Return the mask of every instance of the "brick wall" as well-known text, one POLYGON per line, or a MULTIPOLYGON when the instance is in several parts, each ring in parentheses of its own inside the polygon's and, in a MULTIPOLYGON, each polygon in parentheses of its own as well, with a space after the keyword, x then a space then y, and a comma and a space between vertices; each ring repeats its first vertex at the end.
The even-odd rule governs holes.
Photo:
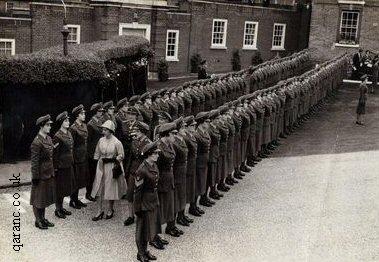
MULTIPOLYGON (((340 11, 343 6, 339 5, 334 2, 326 1, 321 1, 319 0, 313 5, 310 32, 309 45, 313 50, 314 59, 322 61, 346 52, 351 53, 357 52, 358 47, 353 48, 349 47, 343 47, 335 46, 339 29, 340 11)), ((361 19, 359 43, 359 47, 365 49, 375 50, 379 51, 379 24, 378 26, 379 2, 375 3, 374 1, 366 1, 366 4, 362 7, 362 11, 360 15, 361 19)), ((361 8, 360 4, 357 8, 361 8)))
POLYGON ((15 53, 27 53, 31 52, 31 21, 26 20, 6 19, 0 19, 0 38, 15 39, 15 53))

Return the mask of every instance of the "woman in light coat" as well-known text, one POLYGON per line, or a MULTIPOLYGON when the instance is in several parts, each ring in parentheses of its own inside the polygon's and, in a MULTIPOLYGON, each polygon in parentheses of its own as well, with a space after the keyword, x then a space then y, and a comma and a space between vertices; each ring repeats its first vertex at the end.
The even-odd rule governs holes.
POLYGON ((114 136, 115 126, 111 120, 108 120, 102 125, 104 137, 101 138, 98 143, 95 150, 94 159, 98 161, 95 180, 94 181, 91 196, 94 197, 99 197, 99 209, 97 215, 91 220, 97 221, 103 218, 104 215, 103 202, 107 201, 108 203, 106 214, 106 219, 112 218, 114 213, 114 200, 120 200, 126 192, 127 188, 122 162, 124 158, 124 150, 121 142, 114 136), (122 171, 122 174, 117 177, 114 176, 114 167, 119 164, 122 171))

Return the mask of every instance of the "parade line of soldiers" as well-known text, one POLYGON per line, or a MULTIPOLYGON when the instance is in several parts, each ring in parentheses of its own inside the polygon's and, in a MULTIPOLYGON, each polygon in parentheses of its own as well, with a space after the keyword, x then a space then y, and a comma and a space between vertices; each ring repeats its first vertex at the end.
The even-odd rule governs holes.
POLYGON ((185 213, 186 205, 189 204, 188 214, 198 218, 206 212, 199 206, 210 207, 235 185, 257 163, 268 156, 279 144, 280 138, 285 138, 322 106, 326 98, 334 95, 345 74, 349 59, 346 55, 334 59, 303 73, 305 65, 310 62, 309 52, 305 50, 288 57, 272 61, 238 72, 218 76, 214 78, 186 83, 182 86, 153 92, 122 99, 117 104, 117 114, 112 101, 92 105, 90 111, 95 115, 86 123, 86 112, 83 105, 76 106, 70 113, 64 111, 56 117, 54 124, 59 129, 51 139, 49 135, 53 122, 49 114, 38 118, 36 124, 40 129, 31 146, 32 185, 30 201, 35 215, 35 226, 43 230, 55 226, 45 216, 45 208, 52 204, 56 205, 55 216, 64 219, 72 213, 63 206, 63 198, 70 196, 69 206, 78 210, 86 206, 78 197, 79 189, 86 188, 86 199, 97 203, 99 209, 92 220, 111 219, 114 214, 114 200, 127 199, 128 217, 124 223, 125 227, 136 222, 136 242, 138 250, 137 259, 142 262, 157 259, 147 249, 148 244, 158 249, 164 249, 168 242, 160 236, 163 224, 167 224, 164 233, 179 238, 184 232, 176 225, 189 226, 194 220, 185 213))

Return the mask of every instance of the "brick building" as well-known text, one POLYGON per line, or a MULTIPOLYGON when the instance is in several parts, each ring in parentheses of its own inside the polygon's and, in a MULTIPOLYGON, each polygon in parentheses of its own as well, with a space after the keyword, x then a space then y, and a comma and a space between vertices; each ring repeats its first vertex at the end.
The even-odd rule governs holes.
MULTIPOLYGON (((150 72, 155 72, 158 59, 164 59, 169 62, 169 75, 181 75, 190 72, 190 58, 195 54, 200 54, 202 58, 207 59, 210 72, 230 71, 232 67, 231 63, 232 53, 236 50, 240 50, 242 67, 250 66, 252 57, 258 50, 264 59, 269 59, 278 55, 283 56, 307 47, 310 15, 310 10, 297 8, 292 0, 272 0, 268 7, 265 1, 243 1, 163 0, 82 0, 70 1, 66 0, 67 15, 66 19, 70 32, 70 42, 74 44, 108 39, 113 36, 123 34, 139 34, 145 36, 150 42, 156 54, 150 66, 150 72)), ((64 10, 60 0, 46 1, 0 1, 0 53, 15 54, 31 52, 62 43, 61 31, 63 24, 64 10)))
POLYGON ((315 57, 319 60, 324 60, 336 55, 346 52, 357 52, 359 48, 375 51, 379 51, 379 22, 378 18, 379 12, 379 1, 375 0, 314 0, 312 8, 312 13, 310 35, 309 43, 310 47, 315 49, 315 57))

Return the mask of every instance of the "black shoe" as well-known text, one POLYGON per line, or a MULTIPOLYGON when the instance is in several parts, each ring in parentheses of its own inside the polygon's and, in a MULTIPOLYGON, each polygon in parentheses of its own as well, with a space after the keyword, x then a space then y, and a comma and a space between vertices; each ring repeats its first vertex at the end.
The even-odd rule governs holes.
POLYGON ((199 217, 201 216, 200 211, 199 213, 197 209, 192 209, 190 208, 188 212, 190 214, 194 216, 199 217))
POLYGON ((200 199, 199 204, 206 207, 210 207, 213 205, 211 204, 207 201, 204 199, 200 199))
POLYGON ((225 181, 226 184, 232 186, 234 185, 233 181, 229 178, 228 177, 225 181))
POLYGON ((38 221, 35 222, 35 227, 40 228, 38 229, 44 230, 48 229, 48 226, 41 221, 36 222, 38 221))
POLYGON ((92 202, 95 202, 97 200, 90 195, 91 194, 86 194, 86 199, 87 199, 92 202))
POLYGON ((206 196, 206 201, 212 205, 216 204, 216 202, 211 200, 207 197, 206 196))
POLYGON ((205 212, 205 211, 201 209, 198 207, 196 207, 196 209, 201 215, 206 213, 205 212))
POLYGON ((55 210, 55 212, 54 212, 56 217, 64 219, 66 218, 66 215, 60 210, 55 210))
POLYGON ((189 223, 193 223, 194 221, 194 220, 185 215, 184 216, 184 220, 185 220, 189 223))
POLYGON ((181 230, 175 226, 174 226, 173 230, 180 234, 181 235, 185 234, 183 233, 185 232, 181 230))
POLYGON ((69 206, 75 209, 81 209, 81 206, 80 206, 75 202, 71 200, 70 201, 69 206))
POLYGON ((244 178, 239 174, 236 174, 235 173, 234 178, 240 179, 240 180, 244 178))
POLYGON ((150 245, 159 250, 164 250, 165 248, 163 244, 161 242, 157 241, 152 241, 148 243, 150 244, 150 245))
POLYGON ((102 219, 103 219, 104 213, 105 212, 101 212, 99 215, 92 218, 92 221, 98 221, 102 219))
POLYGON ((209 195, 209 197, 216 200, 220 200, 220 196, 215 192, 211 192, 209 195))
POLYGON ((128 217, 124 222, 124 226, 128 226, 133 224, 135 222, 135 218, 133 217, 128 217))
POLYGON ((245 174, 241 172, 240 171, 239 176, 245 177, 243 176, 247 175, 245 174))
POLYGON ((224 194, 222 194, 216 191, 216 193, 219 197, 220 198, 224 197, 224 194))
POLYGON ((239 169, 243 172, 247 172, 247 173, 251 171, 252 170, 245 165, 244 165, 239 169))
POLYGON ((169 229, 169 231, 166 227, 165 233, 171 236, 176 237, 180 237, 180 236, 179 232, 172 230, 174 229, 169 229))
POLYGON ((227 192, 228 190, 228 188, 227 190, 225 184, 219 184, 217 187, 218 190, 223 192, 227 192))
POLYGON ((73 214, 69 211, 63 208, 61 211, 63 214, 67 216, 71 215, 73 214))
POLYGON ((149 260, 157 260, 157 257, 153 255, 148 251, 146 251, 145 255, 148 259, 149 260))
POLYGON ((113 208, 110 215, 107 214, 105 218, 105 219, 109 219, 113 218, 114 215, 114 211, 113 208))
POLYGON ((87 204, 86 204, 79 200, 77 200, 76 203, 78 206, 83 207, 87 207, 87 204))
POLYGON ((159 242, 164 245, 168 245, 169 243, 170 242, 162 238, 158 235, 156 235, 156 237, 158 241, 159 242))
POLYGON ((188 222, 183 218, 182 217, 180 218, 178 217, 176 221, 178 222, 176 223, 183 226, 187 226, 188 227, 189 226, 189 222, 188 222))
POLYGON ((144 255, 137 254, 137 260, 143 262, 147 262, 150 260, 144 255))
POLYGON ((55 225, 46 219, 44 218, 42 221, 44 225, 46 225, 48 227, 54 227, 55 225))

